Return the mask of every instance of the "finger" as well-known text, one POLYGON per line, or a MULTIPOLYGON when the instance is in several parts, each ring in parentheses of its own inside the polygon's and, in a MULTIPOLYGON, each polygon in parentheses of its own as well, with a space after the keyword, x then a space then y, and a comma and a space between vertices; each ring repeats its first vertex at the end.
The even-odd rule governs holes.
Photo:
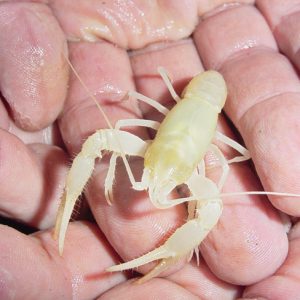
POLYGON ((204 17, 202 16, 206 14, 208 15, 217 11, 220 11, 226 7, 230 5, 243 4, 254 4, 255 1, 253 0, 242 0, 237 3, 235 1, 231 0, 218 0, 210 1, 205 0, 203 1, 198 1, 198 12, 199 16, 204 17))
POLYGON ((10 119, 8 132, 16 136, 20 139, 26 144, 40 143, 42 144, 51 145, 55 145, 64 148, 60 133, 58 128, 57 123, 53 123, 46 127, 40 130, 32 132, 33 131, 28 131, 21 129, 10 119))
MULTIPOLYGON (((284 261, 288 250, 288 242, 286 236, 286 231, 282 221, 276 211, 270 204, 266 198, 255 196, 239 196, 241 197, 225 198, 223 200, 224 206, 222 215, 218 223, 214 229, 204 242, 200 246, 201 252, 208 265, 215 275, 227 282, 239 285, 246 285, 251 284, 273 274, 284 261)), ((260 185, 249 167, 242 164, 231 165, 229 174, 222 192, 227 193, 245 191, 256 191, 260 189, 260 185)))
POLYGON ((135 101, 125 101, 125 97, 128 91, 134 89, 130 65, 126 51, 105 42, 101 43, 84 43, 70 44, 70 58, 72 63, 90 92, 88 93, 72 72, 70 82, 70 87, 67 100, 59 124, 63 139, 70 153, 78 153, 84 140, 98 129, 105 128, 109 128, 109 125, 114 126, 115 122, 120 118, 130 118, 139 117, 140 113, 135 101), (96 99, 101 105, 105 113, 109 115, 110 122, 111 124, 107 124, 101 112, 90 95, 94 95, 96 99))
POLYGON ((244 292, 243 297, 250 298, 257 297, 263 297, 267 299, 297 299, 299 296, 300 283, 299 279, 300 275, 300 261, 299 257, 300 241, 300 225, 298 222, 294 227, 289 234, 289 252, 287 257, 284 263, 278 270, 275 274, 268 278, 247 288, 244 292))
MULTIPOLYGON (((299 193, 300 189, 299 179, 300 169, 297 159, 300 146, 298 136, 300 102, 299 97, 300 87, 298 77, 289 61, 277 52, 275 41, 265 20, 256 8, 247 6, 240 6, 228 9, 217 15, 208 18, 198 26, 195 35, 195 40, 206 67, 220 69, 223 74, 228 85, 229 95, 225 110, 242 135, 254 161, 256 169, 265 189, 269 191, 299 193), (239 30, 235 30, 236 21, 239 25, 239 30)), ((273 204, 278 208, 292 215, 300 215, 298 199, 285 197, 270 197, 273 204)))
POLYGON ((24 142, 25 144, 40 143, 51 145, 55 145, 63 147, 63 145, 57 124, 53 123, 47 127, 38 131, 30 132, 22 129, 15 125, 15 124, 11 117, 8 113, 2 101, 0 101, 0 128, 5 130, 10 133, 16 136, 24 142))
POLYGON ((56 244, 53 240, 51 231, 40 232, 31 236, 27 236, 7 226, 0 226, 1 237, 0 246, 2 255, 0 259, 1 269, 0 273, 1 281, 1 299, 9 299, 13 295, 15 299, 23 299, 25 294, 27 299, 93 299, 114 285, 119 283, 125 280, 124 275, 120 274, 103 274, 104 268, 111 264, 114 260, 111 254, 109 247, 96 227, 90 224, 77 222, 72 224, 68 233, 68 237, 72 242, 66 248, 66 255, 61 258, 56 250, 56 244))
POLYGON ((58 204, 59 196, 63 190, 61 184, 66 173, 67 166, 65 154, 60 148, 41 144, 24 145, 18 138, 4 130, 0 130, 1 143, 0 152, 1 159, 0 178, 1 183, 0 194, 0 215, 19 220, 35 227, 46 228, 53 225, 58 204))
MULTIPOLYGON (((260 197, 239 197, 241 198, 224 199, 224 213, 219 224, 202 244, 201 249, 207 263, 216 275, 226 281, 236 284, 248 284, 270 275, 278 268, 285 258, 287 251, 287 241, 285 231, 281 221, 275 211, 265 199, 260 197), (278 245, 277 251, 273 251, 271 247, 274 243, 278 245), (249 272, 250 267, 254 272, 249 272), (229 239, 224 239, 225 235, 229 239)), ((194 47, 192 43, 188 42, 179 44, 175 43, 173 49, 170 43, 166 49, 141 52, 131 54, 131 59, 137 87, 148 96, 160 99, 165 98, 167 87, 159 86, 158 79, 154 76, 157 66, 162 65, 167 69, 176 87, 177 82, 184 86, 190 78, 200 71, 196 66, 201 66, 195 49, 187 51, 188 47, 194 47), (181 59, 180 70, 174 62, 179 56, 181 59), (185 51, 181 52, 182 46, 185 51), (187 53, 186 57, 183 53, 187 53)), ((225 192, 252 190, 258 190, 260 186, 249 168, 244 164, 230 167, 230 176, 226 183, 225 192)), ((220 129, 234 138, 223 120, 220 124, 220 129)), ((221 148, 230 159, 234 154, 232 150, 228 151, 227 147, 221 148)))
POLYGON ((201 299, 209 300, 218 299, 228 300, 233 299, 237 299, 242 293, 242 287, 238 286, 232 285, 221 280, 214 275, 210 270, 206 264, 204 260, 200 260, 200 265, 196 264, 194 259, 190 264, 188 264, 183 268, 177 272, 167 277, 170 280, 174 282, 196 295, 201 299))
POLYGON ((100 296, 97 300, 103 300, 116 299, 114 300, 129 299, 136 300, 147 297, 146 299, 180 299, 199 300, 198 297, 187 290, 176 284, 167 280, 159 278, 155 278, 148 282, 141 285, 135 284, 131 281, 126 282, 121 284, 117 286, 100 296))
MULTIPOLYGON (((171 108, 176 104, 167 90, 165 85, 158 73, 157 67, 160 66, 165 68, 177 93, 180 94, 190 79, 203 70, 203 68, 196 50, 191 39, 187 39, 176 42, 167 44, 162 43, 150 46, 144 49, 132 52, 130 56, 137 90, 141 93, 158 101, 165 106, 171 108), (186 66, 186 57, 190 57, 188 66, 186 66), (178 63, 178 57, 180 57, 180 62, 178 63)), ((145 118, 162 121, 163 116, 153 108, 146 104, 140 103, 141 110, 145 118)))
MULTIPOLYGON (((104 179, 107 173, 107 165, 101 160, 100 167, 96 167, 86 190, 87 197, 95 218, 108 239, 113 246, 123 259, 129 259, 138 256, 155 247, 156 243, 164 237, 164 233, 172 231, 175 224, 181 223, 185 216, 185 210, 175 208, 162 213, 157 211, 149 202, 145 194, 133 191, 128 179, 128 175, 122 168, 118 169, 113 191, 114 197, 114 204, 110 207, 104 199, 104 179)), ((95 44, 85 43, 73 45, 70 50, 72 60, 83 81, 101 104, 113 126, 117 119, 135 118, 141 116, 136 103, 133 99, 124 101, 124 95, 134 88, 130 63, 126 51, 104 42, 95 44)), ((95 104, 81 85, 75 78, 71 77, 70 93, 66 103, 65 111, 60 121, 60 126, 63 137, 71 153, 79 150, 83 139, 96 130, 107 126, 95 104)), ((139 174, 136 178, 140 178, 140 171, 141 165, 130 158, 131 168, 138 170, 139 174)), ((141 128, 133 131, 143 138, 147 138, 146 130, 141 128)))
POLYGON ((45 127, 54 121, 62 109, 66 93, 68 77, 68 67, 65 62, 63 55, 66 50, 65 40, 64 35, 55 19, 52 15, 50 10, 45 4, 29 3, 2 3, 0 8, 1 12, 0 31, 2 46, 0 52, 0 62, 1 66, 0 85, 2 94, 8 103, 15 121, 18 126, 28 131, 37 130, 45 127), (18 38, 10 38, 13 36, 18 38))
POLYGON ((279 1, 272 1, 272 5, 269 1, 260 0, 255 2, 257 6, 267 20, 281 51, 300 69, 300 42, 298 37, 300 33, 300 24, 299 11, 297 7, 298 1, 291 1, 284 5, 279 1))
POLYGON ((10 120, 6 109, 2 101, 0 101, 0 128, 3 129, 8 130, 10 125, 10 120))
POLYGON ((155 42, 169 40, 177 40, 190 35, 197 24, 197 1, 162 1, 151 3, 136 1, 125 2, 121 3, 117 1, 107 1, 107 2, 91 0, 76 1, 73 5, 67 0, 51 1, 51 6, 62 27, 70 40, 79 40, 96 41, 100 39, 104 39, 124 48, 141 48, 148 44, 155 42))

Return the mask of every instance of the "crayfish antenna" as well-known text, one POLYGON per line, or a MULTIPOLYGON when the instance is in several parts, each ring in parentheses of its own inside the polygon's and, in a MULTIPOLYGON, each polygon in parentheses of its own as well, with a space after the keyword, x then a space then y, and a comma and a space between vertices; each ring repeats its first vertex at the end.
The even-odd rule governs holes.
POLYGON ((246 191, 244 192, 240 192, 224 193, 220 193, 218 196, 222 198, 225 197, 229 197, 245 195, 266 195, 266 196, 270 195, 277 196, 294 197, 300 197, 300 194, 292 193, 280 192, 262 191, 246 191))

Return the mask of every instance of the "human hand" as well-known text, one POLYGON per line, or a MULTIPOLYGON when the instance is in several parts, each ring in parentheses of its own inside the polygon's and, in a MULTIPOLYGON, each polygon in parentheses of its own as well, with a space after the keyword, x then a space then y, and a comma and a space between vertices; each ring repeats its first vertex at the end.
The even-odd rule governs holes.
MULTIPOLYGON (((145 296, 191 299, 199 297, 206 299, 232 299, 241 295, 241 286, 259 282, 245 289, 244 296, 257 296, 294 298, 300 282, 284 274, 293 271, 297 278, 297 235, 300 227, 295 224, 288 243, 284 226, 276 211, 265 198, 256 197, 224 199, 224 212, 220 222, 201 246, 202 258, 199 268, 194 261, 164 279, 157 278, 141 286, 133 285, 124 274, 105 274, 104 269, 120 260, 95 224, 84 222, 75 222, 69 226, 63 257, 59 257, 56 243, 52 241, 51 231, 41 231, 31 236, 26 236, 2 225, 1 253, 6 253, 1 262, 3 276, 5 284, 3 291, 15 292, 16 298, 68 299, 72 297, 76 298, 123 299, 145 296), (277 277, 272 276, 280 265, 277 277), (289 247, 289 258, 284 262, 289 247), (20 249, 26 250, 20 256, 20 249), (205 264, 204 259, 213 272, 205 264)), ((251 152, 256 169, 267 190, 293 192, 299 191, 297 184, 299 169, 293 154, 299 146, 296 139, 290 138, 282 128, 288 128, 291 136, 296 132, 298 79, 290 63, 276 52, 276 44, 264 19, 255 8, 243 6, 229 8, 205 19, 196 29, 194 38, 205 68, 216 68, 224 75, 229 88, 229 96, 225 111, 238 129, 251 152), (285 109, 289 117, 276 119, 285 109), (293 105, 294 109, 286 109, 286 103, 293 105), (272 100, 256 104, 271 96, 272 100), (267 111, 262 118, 261 111, 267 111)), ((106 42, 96 43, 73 43, 70 47, 70 57, 78 72, 91 91, 103 105, 113 124, 116 120, 132 117, 152 117, 151 111, 142 105, 142 114, 134 101, 121 101, 127 91, 134 89, 134 82, 139 91, 164 103, 169 100, 166 89, 157 75, 156 67, 162 65, 168 70, 178 92, 202 68, 197 51, 190 39, 177 42, 153 46, 131 53, 130 61, 125 51, 106 42)), ((103 181, 107 164, 98 165, 86 192, 91 209, 102 231, 118 254, 126 261, 156 247, 178 226, 184 222, 186 211, 184 206, 158 211, 152 207, 145 193, 139 193, 130 190, 130 185, 122 168, 118 169, 113 206, 108 206, 103 197, 103 181)), ((39 163, 28 147, 18 141, 18 151, 5 151, 9 154, 22 153, 21 160, 14 160, 27 171, 20 178, 27 180, 17 194, 15 182, 21 182, 14 177, 14 185, 3 176, 3 185, 11 194, 2 194, 1 199, 10 199, 14 196, 18 201, 9 211, 12 218, 18 206, 20 212, 17 218, 27 223, 44 228, 54 222, 52 208, 52 219, 40 226, 47 213, 42 213, 36 225, 25 213, 40 206, 44 195, 52 206, 56 206, 66 169, 65 158, 60 150, 51 146, 42 146, 56 151, 54 155, 56 164, 50 166, 56 182, 50 191, 35 194, 35 190, 42 190, 49 177, 42 171, 46 164, 44 159, 39 163), (27 170, 39 170, 33 178, 27 170), (35 200, 30 203, 22 198, 35 200)), ((96 129, 107 127, 96 107, 72 74, 69 93, 58 124, 70 155, 79 151, 83 140, 96 129)), ((245 164, 233 166, 224 191, 247 190, 259 190, 260 186, 250 168, 245 164)), ((277 199, 271 199, 278 208, 298 217, 297 199, 277 199)), ((147 40, 147 33, 140 40, 126 35, 128 44, 122 39, 121 46, 139 47, 148 42, 160 41, 158 37, 147 40)), ((28 128, 18 121, 18 115, 14 115, 16 122, 25 129, 38 129, 52 122, 56 118, 45 115, 36 128, 28 128)), ((197 12, 191 8, 189 20, 185 34, 194 27, 197 12)), ((65 14, 65 21, 72 20, 61 2, 51 4, 57 14, 56 5, 62 5, 60 12, 65 14)), ((274 9, 261 1, 260 6, 263 13, 274 15, 274 9)), ((56 100, 53 111, 57 115, 62 105, 62 95, 56 100)), ((16 138, 2 130, 5 146, 16 138)), ((221 118, 220 129, 231 135, 225 120, 221 118)), ((71 28, 79 28, 84 25, 80 23, 63 26, 66 32, 71 28)), ((59 49, 47 50, 60 56, 63 49, 63 38, 59 49)), ((56 68, 65 71, 65 63, 61 57, 56 68)), ((66 87, 67 76, 63 75, 57 82, 66 87)), ((29 116, 31 123, 42 114, 36 113, 29 116)), ((54 105, 50 100, 51 105, 40 105, 45 112, 54 105)), ((287 43, 280 34, 280 26, 276 32, 280 41, 287 43)), ((132 161, 138 170, 140 166, 140 161, 132 161)), ((4 164, 7 175, 11 167, 4 164)), ((79 9, 86 17, 89 11, 79 9)), ((145 137, 147 131, 136 132, 145 137)), ((40 38, 57 36, 43 34, 40 38)), ((144 273, 149 267, 138 269, 144 273)), ((7 210, 2 200, 2 211, 7 210)), ((169 31, 165 37, 173 37, 169 31)), ((225 148, 228 157, 232 154, 225 148)), ((38 7, 42 5, 26 4, 38 7)), ((287 51, 292 60, 292 54, 287 51)))

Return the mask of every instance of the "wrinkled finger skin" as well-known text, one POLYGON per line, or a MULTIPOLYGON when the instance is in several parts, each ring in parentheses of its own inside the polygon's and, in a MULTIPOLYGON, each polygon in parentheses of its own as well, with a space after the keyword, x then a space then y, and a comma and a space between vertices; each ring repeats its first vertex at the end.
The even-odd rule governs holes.
POLYGON ((289 1, 283 6, 280 0, 276 0, 271 2, 263 0, 257 0, 256 4, 264 16, 268 23, 272 31, 278 45, 281 51, 297 66, 298 70, 300 69, 300 54, 299 27, 299 1, 289 1))
POLYGON ((0 247, 1 254, 0 261, 0 299, 7 299, 93 299, 107 290, 125 280, 125 276, 121 273, 115 274, 108 274, 104 272, 105 268, 116 261, 112 253, 112 250, 96 225, 85 222, 75 222, 70 225, 67 238, 69 242, 65 249, 63 257, 59 256, 57 249, 57 244, 53 239, 51 230, 39 232, 31 236, 27 236, 13 229, 6 226, 0 225, 0 232, 1 236, 0 247))
POLYGON ((94 0, 90 1, 80 0, 74 5, 71 0, 53 0, 51 4, 52 9, 59 20, 69 40, 79 40, 96 41, 100 38, 116 44, 124 48, 141 48, 146 45, 155 42, 167 40, 177 40, 190 35, 198 22, 196 1, 165 1, 167 0, 153 2, 141 1, 100 1, 94 0))
POLYGON ((0 86, 2 93, 9 105, 15 122, 20 127, 28 131, 34 131, 45 127, 53 122, 61 111, 67 91, 68 71, 68 67, 64 58, 66 54, 66 48, 65 37, 51 11, 45 4, 25 3, 1 3, 0 8, 1 17, 0 22, 2 46, 0 52, 0 63, 1 67, 0 76, 0 86))
MULTIPOLYGON (((298 136, 300 105, 299 98, 300 86, 297 74, 290 61, 278 52, 277 44, 267 23, 262 15, 256 8, 248 6, 239 6, 210 17, 200 23, 195 32, 195 40, 206 68, 217 68, 224 76, 228 86, 229 97, 225 107, 225 111, 238 129, 251 153, 257 172, 265 190, 271 191, 300 193, 300 184, 298 179, 300 175, 300 165, 296 158, 300 147, 300 142, 298 136), (239 31, 234 30, 235 24, 232 20, 238 15, 239 22, 239 31)), ((281 197, 270 197, 272 204, 281 210, 295 216, 299 216, 300 212, 298 202, 295 198, 281 197)))
MULTIPOLYGON (((289 27, 295 29, 295 20, 294 16, 297 12, 296 1, 287 8, 278 2, 258 1, 258 7, 262 10, 261 14, 256 8, 247 6, 238 6, 209 17, 199 24, 194 36, 200 55, 206 68, 217 68, 225 77, 229 91, 229 97, 226 104, 225 111, 238 129, 251 153, 258 175, 266 190, 292 192, 299 193, 299 184, 300 166, 297 157, 300 146, 298 135, 299 121, 299 80, 290 60, 278 53, 277 44, 283 49, 292 61, 296 61, 295 53, 288 49, 296 50, 298 46, 293 40, 281 33, 289 27), (234 29, 238 17, 239 31, 234 29), (276 41, 270 29, 274 30, 276 41)), ((244 297, 265 297, 269 299, 296 298, 300 296, 295 294, 299 289, 299 272, 291 279, 287 272, 279 272, 291 270, 297 265, 297 255, 294 250, 293 243, 290 238, 288 256, 279 269, 274 275, 246 289, 244 297), (277 295, 277 288, 279 283, 282 288, 277 295)), ((299 216, 299 207, 297 199, 281 198, 271 198, 272 204, 281 210, 295 216, 299 216)), ((277 242, 272 246, 272 251, 278 251, 277 242)))
POLYGON ((57 126, 53 123, 62 109, 67 91, 68 73, 68 67, 62 54, 67 53, 65 37, 50 9, 46 5, 36 3, 0 2, 0 30, 1 40, 0 59, 1 63, 0 82, 1 93, 0 114, 0 155, 1 159, 0 178, 1 183, 0 194, 0 211, 2 216, 18 220, 31 226, 42 229, 53 226, 62 188, 61 182, 65 179, 67 168, 67 157, 63 150, 55 145, 62 145, 57 126))
MULTIPOLYGON (((284 9, 280 2, 257 1, 257 8, 251 5, 253 1, 244 1, 244 5, 233 4, 229 1, 162 1, 150 8, 142 1, 112 1, 64 1, 50 1, 49 5, 58 20, 58 24, 47 5, 32 3, 0 3, 3 15, 23 18, 34 25, 38 16, 50 23, 33 31, 35 37, 52 30, 47 36, 50 47, 46 52, 46 66, 50 65, 49 80, 40 81, 44 76, 39 73, 41 61, 31 51, 23 61, 10 62, 10 54, 19 56, 15 41, 7 38, 4 21, 2 35, 6 45, 0 54, 4 71, 0 76, 0 84, 14 120, 21 130, 37 130, 49 125, 62 109, 68 73, 64 58, 64 38, 60 25, 69 40, 100 40, 96 43, 69 43, 70 59, 91 92, 102 105, 113 125, 118 119, 147 117, 162 120, 160 116, 147 106, 138 104, 133 99, 125 100, 127 91, 134 88, 170 107, 174 104, 156 71, 157 66, 164 66, 168 71, 176 89, 179 94, 188 81, 199 72, 211 68, 219 70, 225 77, 229 90, 225 111, 238 129, 251 152, 256 170, 265 189, 283 192, 299 192, 299 142, 299 81, 290 61, 299 66, 297 32, 297 1, 292 1, 284 9), (36 107, 32 108, 23 105, 31 98, 14 102, 30 82, 18 69, 23 66, 33 66, 29 77, 35 84, 36 107), (129 54, 123 48, 141 48, 154 42, 175 40, 187 36, 194 31, 193 40, 155 44, 129 54), (54 83, 57 88, 51 97, 49 92, 54 83), (134 26, 126 20, 125 15, 134 19, 134 26), (6 80, 18 75, 20 79, 13 82, 6 80), (162 17, 159 7, 168 12, 162 17), (197 14, 202 17, 197 27, 197 14), (278 47, 287 57, 278 53, 278 47), (24 60, 34 64, 25 65, 24 60)), ((129 260, 157 247, 186 219, 185 205, 168 210, 156 210, 149 202, 147 194, 133 191, 121 164, 117 171, 113 206, 108 206, 103 197, 103 185, 108 163, 104 161, 97 165, 93 176, 86 190, 86 195, 94 216, 105 237, 95 225, 78 222, 72 224, 68 230, 63 258, 58 256, 57 245, 53 240, 49 231, 41 231, 32 236, 25 236, 10 228, 1 226, 0 299, 16 298, 71 299, 140 299, 141 295, 151 298, 164 297, 175 299, 235 299, 239 297, 263 297, 271 299, 297 299, 300 282, 298 251, 299 225, 295 225, 287 238, 285 225, 274 207, 263 197, 247 197, 224 199, 224 212, 219 223, 200 247, 203 258, 198 267, 193 259, 188 265, 182 261, 165 273, 142 286, 134 285, 123 273, 107 274, 105 268, 122 260, 129 260), (248 285, 244 292, 241 285, 248 285)), ((57 200, 65 170, 65 156, 59 149, 27 145, 7 132, 11 120, 4 107, 0 106, 2 137, 6 147, 1 147, 1 156, 9 161, 15 160, 14 151, 19 151, 14 172, 9 173, 9 163, 1 169, 0 177, 8 180, 0 193, 18 199, 36 197, 32 204, 25 200, 29 217, 23 220, 29 223, 43 193, 45 166, 50 150, 58 160, 51 194, 57 200), (14 195, 12 188, 15 181, 22 182, 14 195)), ((68 96, 59 120, 59 126, 65 145, 72 156, 79 151, 82 143, 96 129, 108 127, 94 103, 72 73, 68 96)), ((225 188, 226 192, 262 189, 248 164, 233 165, 225 188)), ((286 198, 271 198, 272 203, 277 209, 299 217, 298 200, 286 198)), ((28 27, 18 28, 18 35, 24 36, 25 45, 32 45, 32 35, 26 38, 28 27)), ((219 129, 235 139, 224 118, 220 118, 219 129)), ((130 159, 134 172, 139 176, 142 166, 142 161, 130 159)), ((130 131, 145 139, 149 138, 147 130, 134 128, 130 131)), ((13 213, 13 202, 4 202, 2 211, 13 213)), ((221 146, 226 156, 231 157, 235 154, 226 147, 221 146)), ((153 265, 140 267, 138 271, 145 274, 153 265)), ((16 214, 21 220, 24 212, 20 205, 16 214)), ((53 214, 45 224, 53 223, 53 214)), ((21 136, 23 142, 33 137, 21 136)))
POLYGON ((61 192, 62 192, 61 182, 63 182, 67 172, 67 157, 63 150, 59 147, 36 143, 25 145, 20 139, 4 130, 0 129, 0 139, 1 143, 0 152, 1 162, 0 175, 0 179, 2 183, 0 189, 0 209, 1 215, 9 218, 16 219, 36 228, 44 229, 53 226, 61 192))
POLYGON ((299 274, 300 258, 299 260, 300 230, 300 226, 299 221, 293 228, 289 234, 289 252, 286 260, 284 264, 277 270, 275 274, 251 286, 246 288, 244 295, 246 297, 264 297, 267 299, 272 299, 277 300, 285 298, 290 299, 299 299, 299 282, 300 278, 299 274))

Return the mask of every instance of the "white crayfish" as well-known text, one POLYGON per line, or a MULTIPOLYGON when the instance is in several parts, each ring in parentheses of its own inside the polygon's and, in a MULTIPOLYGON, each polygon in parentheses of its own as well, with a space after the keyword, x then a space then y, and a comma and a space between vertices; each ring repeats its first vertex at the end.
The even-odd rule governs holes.
POLYGON ((55 230, 55 234, 58 238, 60 254, 62 253, 66 230, 76 201, 92 174, 96 158, 101 158, 103 150, 112 152, 108 174, 105 181, 105 196, 109 204, 112 191, 117 157, 122 157, 133 189, 138 190, 148 190, 151 202, 158 208, 167 208, 188 201, 188 220, 170 236, 163 245, 148 253, 134 260, 107 268, 112 272, 134 268, 155 260, 161 260, 159 264, 141 279, 144 281, 156 276, 180 258, 189 255, 195 251, 198 257, 198 246, 219 220, 222 212, 222 202, 220 194, 229 170, 228 163, 244 161, 250 158, 248 150, 233 140, 216 131, 218 116, 224 105, 227 95, 227 90, 225 82, 221 74, 215 71, 206 71, 194 77, 186 87, 182 94, 181 98, 177 95, 164 69, 159 68, 159 72, 167 86, 172 96, 177 103, 170 111, 159 103, 147 97, 136 92, 130 92, 131 96, 152 106, 166 116, 162 123, 150 120, 121 120, 117 122, 114 129, 99 129, 85 141, 80 152, 74 160, 67 177, 65 189, 58 215, 55 230), (204 156, 209 151, 213 152, 222 166, 222 176, 217 184, 205 176, 204 156), (155 138, 149 143, 130 133, 119 129, 124 126, 143 126, 157 130, 155 138), (135 180, 125 155, 144 157, 144 169, 140 183, 135 180), (214 138, 234 148, 241 155, 227 161, 217 146, 212 143, 214 138), (185 183, 191 192, 189 197, 170 200, 167 196, 173 189, 185 183))

